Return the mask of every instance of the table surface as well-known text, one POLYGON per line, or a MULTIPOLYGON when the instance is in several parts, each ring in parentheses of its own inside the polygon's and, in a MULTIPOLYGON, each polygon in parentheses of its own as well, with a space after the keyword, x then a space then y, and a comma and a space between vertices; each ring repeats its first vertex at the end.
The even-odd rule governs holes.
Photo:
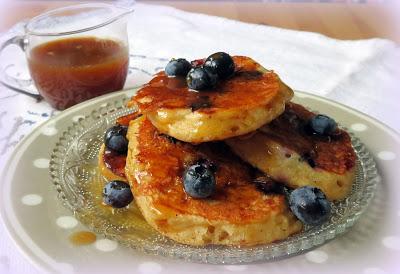
MULTIPOLYGON (((185 1, 148 1, 139 1, 140 2, 172 6, 186 11, 197 12, 225 17, 246 22, 275 26, 289 29, 311 31, 321 33, 333 38, 344 39, 363 39, 375 37, 385 38, 400 42, 400 26, 398 16, 400 12, 400 1, 382 1, 370 0, 365 3, 353 3, 357 1, 335 1, 343 3, 291 3, 287 1, 279 3, 240 0, 232 1, 201 1, 197 0, 185 1)), ((0 0, 2 7, 0 11, 0 33, 22 19, 29 18, 53 8, 72 4, 81 1, 50 1, 18 0, 0 0)))

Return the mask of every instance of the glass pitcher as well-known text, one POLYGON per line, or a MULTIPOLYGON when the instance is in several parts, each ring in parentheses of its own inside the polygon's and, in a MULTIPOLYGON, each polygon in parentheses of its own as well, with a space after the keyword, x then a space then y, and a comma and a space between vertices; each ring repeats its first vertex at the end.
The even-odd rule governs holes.
POLYGON ((11 44, 18 44, 25 52, 31 77, 39 93, 50 105, 59 110, 67 108, 78 103, 97 96, 122 89, 127 76, 129 59, 129 50, 127 30, 127 16, 133 12, 133 8, 99 3, 91 3, 64 7, 47 12, 32 19, 25 25, 24 34, 13 37, 0 46, 1 50, 11 44))

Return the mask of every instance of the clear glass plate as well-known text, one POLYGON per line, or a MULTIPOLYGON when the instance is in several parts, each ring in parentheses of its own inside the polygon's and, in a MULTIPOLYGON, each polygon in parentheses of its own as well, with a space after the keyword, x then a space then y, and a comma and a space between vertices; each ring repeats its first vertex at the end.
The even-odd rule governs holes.
POLYGON ((50 164, 50 175, 64 205, 74 212, 75 216, 84 224, 94 231, 116 240, 123 245, 139 250, 145 253, 159 255, 196 262, 216 264, 229 264, 244 263, 288 257, 322 244, 349 229, 366 209, 374 194, 374 190, 379 180, 375 163, 371 155, 358 138, 352 135, 352 143, 358 157, 356 178, 350 195, 344 200, 333 205, 331 219, 319 227, 305 227, 302 232, 280 242, 252 247, 238 247, 216 246, 195 247, 177 243, 159 234, 145 222, 138 209, 133 202, 127 209, 114 209, 101 205, 102 199, 101 195, 104 181, 97 169, 97 159, 99 149, 103 141, 104 132, 112 125, 119 116, 126 115, 134 110, 125 108, 125 101, 121 100, 110 103, 94 111, 89 115, 72 124, 59 140, 52 154, 50 164))

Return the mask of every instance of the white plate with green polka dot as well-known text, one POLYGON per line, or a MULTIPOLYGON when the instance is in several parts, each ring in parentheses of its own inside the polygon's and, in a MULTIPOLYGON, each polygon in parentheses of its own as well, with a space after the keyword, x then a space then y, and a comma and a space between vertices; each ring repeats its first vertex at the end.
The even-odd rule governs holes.
MULTIPOLYGON (((66 189, 55 187, 49 174, 49 165, 54 166, 54 158, 51 163, 52 152, 56 144, 68 137, 65 133, 80 125, 84 125, 86 119, 92 119, 110 115, 110 107, 121 108, 123 101, 134 93, 124 91, 90 100, 62 112, 39 127, 21 141, 6 165, 4 170, 0 201, 2 218, 9 233, 23 254, 42 271, 53 272, 73 273, 82 272, 95 272, 104 273, 114 271, 137 273, 229 273, 233 272, 262 273, 342 273, 394 273, 400 253, 400 206, 398 177, 400 164, 400 137, 392 130, 372 118, 337 103, 303 92, 296 92, 295 101, 321 113, 331 116, 354 135, 353 142, 357 144, 366 162, 361 164, 365 176, 364 180, 370 187, 368 196, 356 201, 369 202, 369 206, 363 204, 358 206, 359 213, 351 217, 351 221, 337 229, 324 231, 324 237, 314 237, 315 233, 299 242, 289 239, 292 246, 282 249, 285 243, 277 243, 274 253, 267 247, 248 250, 241 249, 224 253, 218 248, 201 249, 197 251, 189 247, 182 247, 181 253, 177 252, 177 246, 153 246, 153 248, 143 248, 125 243, 110 231, 97 231, 96 239, 85 245, 73 245, 69 237, 76 232, 91 230, 91 224, 81 222, 81 218, 69 209, 78 206, 63 196, 66 189), (292 244, 303 242, 312 243, 303 247, 292 244), (208 262, 213 264, 195 264, 195 262, 208 262), (378 178, 375 168, 375 161, 379 174, 378 178), (371 199, 374 190, 376 195, 371 199)), ((55 175, 52 169, 53 180, 55 175)))

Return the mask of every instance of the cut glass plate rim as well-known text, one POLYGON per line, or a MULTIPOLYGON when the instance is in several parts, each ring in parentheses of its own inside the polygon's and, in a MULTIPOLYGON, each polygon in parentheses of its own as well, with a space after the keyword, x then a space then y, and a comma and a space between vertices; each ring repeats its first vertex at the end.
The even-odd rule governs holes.
MULTIPOLYGON (((217 264, 237 264, 278 259, 295 255, 323 244, 348 230, 361 215, 368 206, 374 195, 374 191, 380 179, 374 160, 368 150, 354 134, 350 133, 353 145, 358 157, 357 170, 357 174, 362 174, 362 179, 358 175, 355 185, 364 184, 360 191, 352 192, 348 198, 338 204, 346 208, 337 208, 334 210, 342 210, 337 220, 331 220, 321 226, 313 227, 292 236, 285 240, 274 243, 252 247, 213 246, 197 247, 176 243, 171 240, 165 244, 158 245, 140 242, 134 243, 127 243, 118 235, 106 233, 104 228, 88 226, 94 231, 119 242, 123 245, 131 247, 147 254, 159 255, 193 262, 217 264)), ((69 146, 80 133, 101 119, 109 119, 113 120, 120 116, 133 111, 125 108, 126 99, 109 102, 106 106, 93 111, 85 117, 75 122, 62 134, 52 154, 50 164, 50 176, 64 205, 75 213, 76 217, 80 219, 76 206, 67 199, 65 193, 65 187, 62 176, 63 161, 69 146)))

